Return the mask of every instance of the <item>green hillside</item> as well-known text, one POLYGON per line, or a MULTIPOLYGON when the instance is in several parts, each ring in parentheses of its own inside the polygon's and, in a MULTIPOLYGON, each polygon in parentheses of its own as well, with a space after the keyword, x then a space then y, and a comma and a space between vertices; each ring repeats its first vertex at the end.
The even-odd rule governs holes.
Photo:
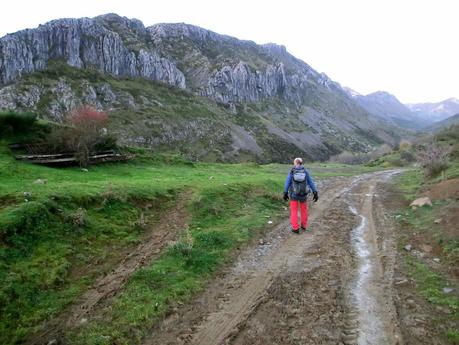
MULTIPOLYGON (((61 62, 52 62, 47 70, 27 75, 15 84, 14 88, 25 94, 31 94, 38 86, 43 94, 35 110, 41 118, 47 119, 51 117, 48 112, 51 108, 61 114, 66 114, 75 107, 88 103, 109 110, 109 129, 117 135, 121 144, 148 147, 158 151, 184 154, 188 159, 212 162, 242 162, 246 161, 269 162, 290 162, 295 156, 302 156, 310 160, 317 159, 323 160, 343 150, 360 152, 383 142, 380 137, 388 136, 387 129, 377 129, 365 131, 357 127, 349 131, 340 127, 344 123, 350 123, 355 120, 345 109, 346 104, 326 93, 311 86, 309 96, 312 102, 316 98, 318 108, 322 103, 336 110, 335 117, 328 119, 309 107, 296 108, 274 99, 256 103, 239 104, 234 109, 205 97, 198 96, 188 91, 144 79, 116 78, 88 69, 84 70, 73 68, 61 62)), ((361 120, 361 125, 372 126, 371 120, 361 120)))

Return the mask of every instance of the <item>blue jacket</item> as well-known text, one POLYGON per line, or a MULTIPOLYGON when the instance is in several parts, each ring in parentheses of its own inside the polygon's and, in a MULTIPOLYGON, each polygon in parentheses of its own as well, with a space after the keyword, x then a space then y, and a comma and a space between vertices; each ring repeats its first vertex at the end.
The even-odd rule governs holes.
MULTIPOLYGON (((291 170, 287 176, 284 187, 284 192, 289 192, 289 196, 292 200, 305 201, 307 197, 302 197, 295 194, 293 192, 291 189, 293 175, 292 177, 292 172, 291 170)), ((309 173, 304 167, 305 166, 299 165, 301 166, 296 166, 292 168, 298 170, 303 169, 306 171, 306 177, 307 183, 313 192, 317 192, 316 186, 315 185, 309 173)))

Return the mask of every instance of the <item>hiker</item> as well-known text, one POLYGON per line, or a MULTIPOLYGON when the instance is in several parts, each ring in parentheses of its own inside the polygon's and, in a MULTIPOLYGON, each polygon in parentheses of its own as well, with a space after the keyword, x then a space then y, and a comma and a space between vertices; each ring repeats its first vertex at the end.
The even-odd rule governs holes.
POLYGON ((313 193, 313 201, 318 202, 318 192, 312 179, 308 172, 302 164, 303 162, 301 158, 295 158, 294 162, 294 166, 289 173, 286 179, 284 189, 284 200, 287 201, 290 199, 290 219, 293 233, 299 233, 298 214, 298 205, 300 206, 301 220, 301 229, 306 231, 308 218, 307 203, 308 185, 313 193))

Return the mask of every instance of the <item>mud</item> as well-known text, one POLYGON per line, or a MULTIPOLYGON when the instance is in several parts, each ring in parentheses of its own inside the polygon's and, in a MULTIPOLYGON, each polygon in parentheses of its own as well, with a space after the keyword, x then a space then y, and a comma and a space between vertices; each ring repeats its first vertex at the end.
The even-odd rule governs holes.
MULTIPOLYGON (((331 344, 348 345, 447 344, 440 334, 455 325, 449 321, 435 329, 431 321, 449 313, 448 308, 429 305, 426 300, 417 294, 414 282, 407 275, 402 252, 397 250, 397 244, 400 240, 400 226, 394 222, 394 212, 406 206, 402 198, 390 184, 391 177, 400 171, 385 171, 348 178, 337 177, 320 184, 320 201, 316 204, 310 203, 309 229, 299 235, 291 233, 288 218, 282 221, 234 255, 225 267, 214 275, 204 290, 189 303, 175 306, 164 318, 155 324, 144 341, 143 345, 185 344, 206 345, 235 344, 331 344)), ((149 232, 144 243, 124 258, 112 272, 101 279, 64 313, 47 324, 43 333, 34 336, 27 344, 57 344, 63 333, 79 325, 83 320, 100 317, 106 308, 110 308, 111 297, 116 294, 133 272, 156 258, 169 243, 177 237, 188 221, 183 205, 185 200, 181 199, 177 211, 160 220, 149 232)), ((447 225, 457 217, 457 200, 451 204, 452 212, 445 208, 441 223, 447 225)), ((444 189, 453 190, 449 184, 442 184, 436 189, 432 189, 430 196, 443 195, 444 189)), ((436 247, 431 246, 433 255, 436 247)))
MULTIPOLYGON (((332 344, 402 344, 391 293, 395 248, 378 227, 384 220, 374 221, 373 217, 381 216, 373 205, 383 206, 377 201, 376 185, 391 176, 392 172, 382 172, 351 178, 334 178, 321 187, 321 198, 318 204, 310 205, 310 231, 297 235, 290 232, 287 220, 269 232, 256 248, 249 248, 241 254, 235 264, 228 268, 212 281, 204 292, 188 305, 176 308, 172 313, 152 329, 150 336, 146 338, 144 344, 332 344), (359 240, 367 252, 359 251, 359 240), (364 226, 357 230, 362 219, 366 219, 364 226)), ((389 237, 393 234, 391 229, 384 229, 389 237)))
MULTIPOLYGON (((380 197, 375 192, 376 182, 356 186, 358 198, 347 196, 350 211, 359 218, 359 225, 351 232, 351 240, 355 255, 357 265, 355 276, 350 285, 350 305, 352 320, 355 324, 354 328, 349 326, 346 330, 352 330, 352 334, 343 333, 344 344, 396 344, 400 342, 400 337, 397 325, 395 321, 395 309, 391 293, 387 293, 390 289, 392 281, 393 264, 383 267, 382 258, 393 258, 395 254, 395 248, 386 244, 381 245, 381 241, 391 237, 390 227, 376 227, 374 219, 377 211, 381 209, 383 205, 379 204, 379 209, 373 208, 374 200, 380 197), (379 239, 377 229, 379 229, 379 239)), ((391 177, 388 175, 383 178, 391 177)))

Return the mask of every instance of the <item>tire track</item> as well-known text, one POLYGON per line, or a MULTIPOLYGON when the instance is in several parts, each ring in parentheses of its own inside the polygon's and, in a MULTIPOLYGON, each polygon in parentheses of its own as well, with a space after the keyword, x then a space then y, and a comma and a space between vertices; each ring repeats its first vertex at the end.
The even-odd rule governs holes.
POLYGON ((59 316, 49 321, 43 327, 43 331, 31 336, 26 343, 32 345, 40 345, 55 341, 64 338, 64 334, 84 322, 95 313, 101 302, 106 301, 117 294, 132 274, 140 268, 146 265, 159 256, 170 241, 175 240, 185 227, 189 220, 189 216, 186 212, 185 204, 188 200, 179 195, 178 202, 174 211, 168 212, 160 218, 159 222, 153 225, 147 238, 134 250, 123 258, 121 262, 110 273, 96 281, 91 288, 86 291, 78 300, 59 316))
MULTIPOLYGON (((344 286, 352 278, 353 267, 340 264, 344 271, 338 273, 332 263, 341 258, 335 254, 334 246, 341 245, 339 242, 328 242, 328 231, 341 231, 340 220, 347 212, 349 220, 349 233, 352 228, 352 216, 346 205, 349 198, 366 199, 361 197, 372 191, 376 184, 392 173, 387 171, 366 174, 351 178, 337 178, 328 180, 326 186, 321 188, 321 198, 317 204, 310 204, 310 212, 309 223, 313 225, 313 231, 304 233, 299 236, 290 233, 288 220, 284 221, 268 234, 270 240, 262 242, 269 244, 249 248, 242 253, 232 268, 209 284, 206 291, 191 304, 174 310, 172 314, 154 327, 150 336, 145 339, 144 345, 171 344, 211 345, 230 344, 235 339, 237 344, 248 343, 243 338, 236 340, 242 329, 247 325, 248 320, 253 320, 252 324, 258 324, 265 333, 272 335, 271 340, 276 337, 275 328, 272 324, 256 317, 260 306, 272 303, 272 287, 281 281, 289 285, 288 279, 298 280, 298 274, 305 274, 314 279, 314 272, 321 265, 326 265, 343 277, 344 286), (327 254, 319 264, 316 258, 322 255, 321 248, 327 248, 327 254)), ((346 344, 355 344, 361 333, 360 328, 362 321, 361 309, 350 301, 348 305, 344 305, 340 308, 345 310, 342 321, 331 315, 336 324, 321 323, 338 331, 337 338, 341 332, 341 341, 346 344)), ((340 283, 335 283, 331 289, 326 280, 322 280, 313 285, 325 294, 341 296, 347 291, 340 283)), ((278 344, 308 343, 307 339, 297 338, 294 334, 292 338, 281 340, 278 344)), ((308 308, 308 296, 299 291, 297 292, 306 299, 298 301, 308 308)), ((293 311, 294 315, 288 317, 302 323, 302 317, 293 311)), ((344 253, 352 250, 343 245, 339 252, 344 253)), ((308 284, 296 281, 296 288, 303 289, 300 284, 308 284)), ((373 205, 367 203, 368 210, 371 214, 373 205)), ((268 315, 275 320, 276 316, 268 311, 268 315)), ((342 296, 342 303, 346 303, 346 298, 342 296)), ((261 344, 260 340, 255 340, 256 344, 261 344)), ((325 316, 319 313, 315 317, 325 316)), ((270 309, 274 312, 279 309, 270 309)), ((335 241, 341 236, 335 237, 335 241)))

